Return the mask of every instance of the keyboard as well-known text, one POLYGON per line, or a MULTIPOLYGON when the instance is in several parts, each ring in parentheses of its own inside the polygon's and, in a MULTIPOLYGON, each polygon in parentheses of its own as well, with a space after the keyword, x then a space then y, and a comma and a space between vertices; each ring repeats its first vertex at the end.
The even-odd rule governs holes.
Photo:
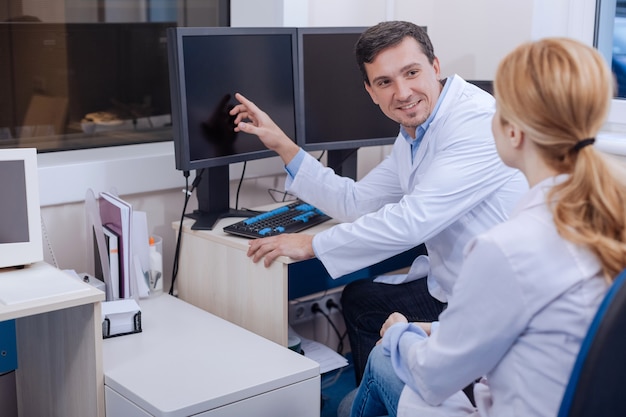
POLYGON ((304 202, 298 200, 291 203, 246 219, 223 228, 224 232, 240 236, 251 238, 259 238, 272 236, 284 233, 295 233, 309 228, 324 222, 331 218, 313 206, 304 202))

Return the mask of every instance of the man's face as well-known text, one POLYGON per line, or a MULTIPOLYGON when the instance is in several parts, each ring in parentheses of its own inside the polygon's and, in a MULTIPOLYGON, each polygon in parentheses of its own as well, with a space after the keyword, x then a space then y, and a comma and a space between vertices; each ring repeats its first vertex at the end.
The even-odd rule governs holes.
POLYGON ((441 93, 442 87, 439 79, 440 73, 439 61, 435 58, 434 63, 430 64, 427 57, 423 52, 415 39, 407 37, 400 44, 381 51, 371 63, 365 65, 370 85, 364 84, 372 99, 381 109, 386 116, 402 125, 412 137, 415 137, 416 128, 424 122, 431 114, 441 93))

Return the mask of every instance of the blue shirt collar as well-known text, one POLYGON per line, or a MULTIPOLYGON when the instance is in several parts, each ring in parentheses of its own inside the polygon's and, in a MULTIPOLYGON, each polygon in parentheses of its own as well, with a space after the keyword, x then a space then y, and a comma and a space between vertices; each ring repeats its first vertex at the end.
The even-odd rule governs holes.
POLYGON ((438 99, 435 107, 431 114, 426 121, 416 128, 416 136, 415 140, 407 133, 403 126, 400 127, 400 132, 404 139, 412 146, 413 153, 414 155, 419 145, 432 121, 437 113, 444 98, 448 90, 451 83, 450 79, 446 79, 444 86, 440 95, 438 99))

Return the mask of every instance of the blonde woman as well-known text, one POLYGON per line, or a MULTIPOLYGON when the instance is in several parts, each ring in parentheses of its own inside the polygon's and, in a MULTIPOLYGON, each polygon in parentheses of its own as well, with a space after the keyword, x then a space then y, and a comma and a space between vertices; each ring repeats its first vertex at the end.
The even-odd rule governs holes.
POLYGON ((365 373, 352 405, 352 416, 502 416, 539 417, 556 415, 578 351, 597 308, 613 279, 626 265, 626 186, 621 175, 593 146, 594 140, 606 117, 612 95, 612 76, 601 55, 591 47, 570 39, 554 38, 524 44, 513 51, 500 63, 494 83, 497 110, 491 123, 499 155, 506 164, 522 171, 531 189, 521 200, 508 221, 479 236, 467 245, 462 270, 438 325, 428 326, 408 323, 400 313, 392 313, 381 329, 382 341, 371 353, 365 373), (472 405, 461 389, 481 377, 474 390, 476 405, 472 405))

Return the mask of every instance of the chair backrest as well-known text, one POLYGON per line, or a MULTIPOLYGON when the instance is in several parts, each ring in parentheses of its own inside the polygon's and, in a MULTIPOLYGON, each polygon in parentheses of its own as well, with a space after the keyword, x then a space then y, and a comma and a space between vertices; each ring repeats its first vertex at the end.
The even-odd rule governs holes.
POLYGON ((621 417, 626 416, 626 287, 626 270, 620 273, 611 286, 600 306, 590 326, 574 365, 559 411, 558 417, 621 417))
POLYGON ((493 90, 493 81, 489 80, 465 80, 468 82, 475 85, 485 91, 493 95, 494 91, 493 90))

